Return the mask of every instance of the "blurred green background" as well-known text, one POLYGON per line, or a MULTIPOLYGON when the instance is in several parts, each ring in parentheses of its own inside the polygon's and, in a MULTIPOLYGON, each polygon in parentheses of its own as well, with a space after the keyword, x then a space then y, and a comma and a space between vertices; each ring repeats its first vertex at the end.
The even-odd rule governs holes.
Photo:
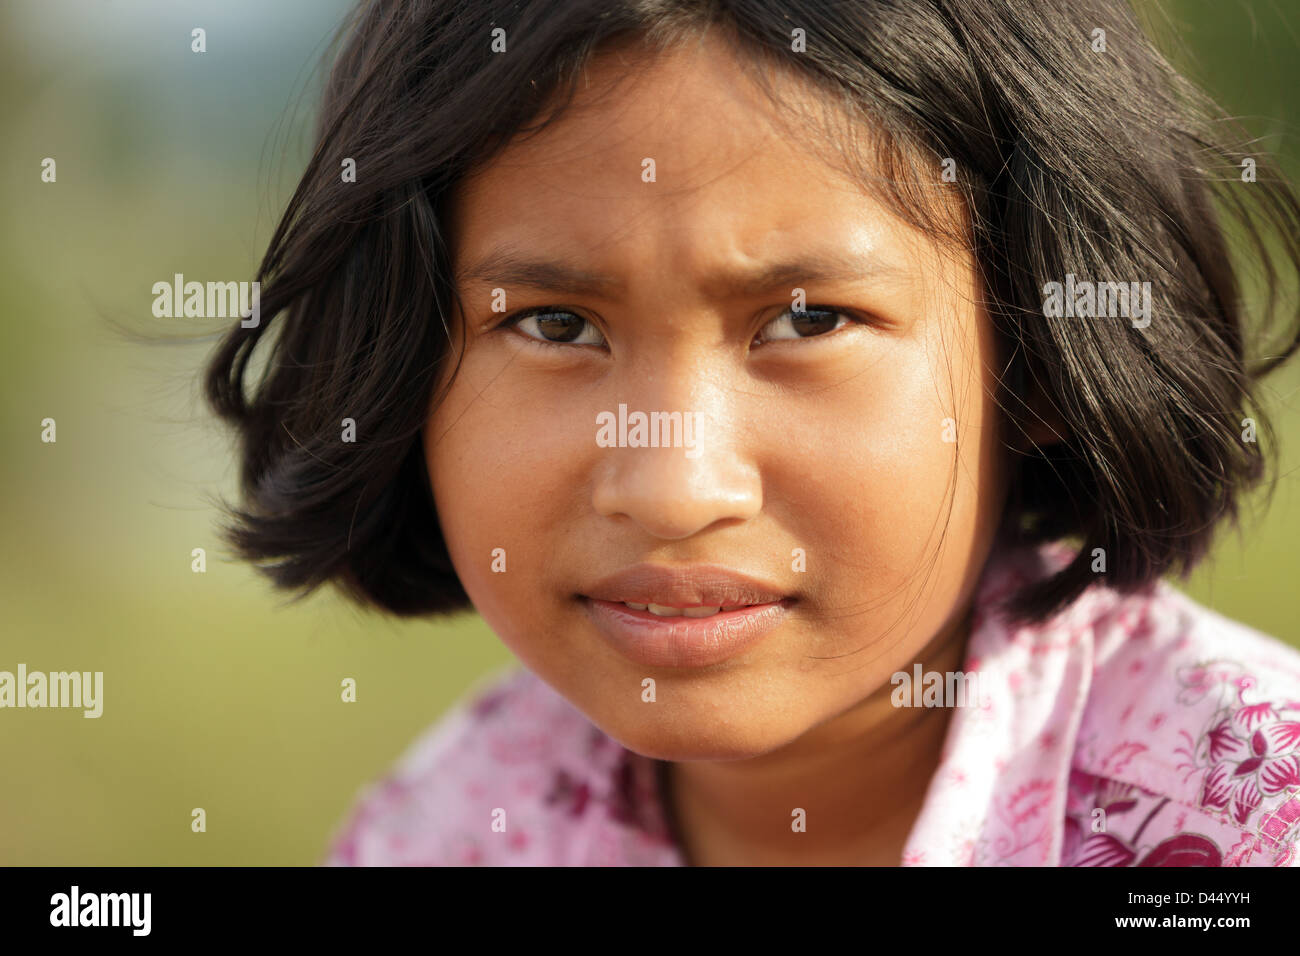
MULTIPOLYGON (((177 325, 150 317, 151 285, 178 272, 198 281, 249 279, 308 154, 320 55, 350 4, 344 0, 204 0, 7 0, 0 8, 0 210, 0 448, 0 596, 0 669, 104 671, 104 716, 88 721, 76 710, 0 710, 0 864, 310 864, 318 861, 361 786, 376 777, 475 680, 513 660, 479 618, 401 623, 361 612, 328 593, 289 608, 252 570, 224 557, 207 499, 233 490, 231 446, 202 409, 195 375, 210 345, 134 346, 114 333, 104 317, 163 332, 177 325), (358 703, 340 702, 340 680, 357 679, 358 703), (207 53, 190 53, 190 29, 207 30, 207 53), (40 442, 40 421, 57 419, 57 444, 40 442), (57 184, 39 181, 44 157, 57 159, 57 184), (207 573, 191 572, 191 550, 207 549, 207 573), (190 832, 193 807, 207 812, 207 833, 190 832)), ((1162 4, 1181 50, 1170 52, 1297 175, 1296 89, 1300 89, 1299 16, 1293 4, 1191 1, 1162 4)), ((1283 441, 1282 477, 1270 508, 1250 510, 1242 536, 1227 535, 1187 588, 1200 602, 1300 647, 1295 546, 1300 527, 1300 370, 1276 375, 1264 392, 1283 441)))

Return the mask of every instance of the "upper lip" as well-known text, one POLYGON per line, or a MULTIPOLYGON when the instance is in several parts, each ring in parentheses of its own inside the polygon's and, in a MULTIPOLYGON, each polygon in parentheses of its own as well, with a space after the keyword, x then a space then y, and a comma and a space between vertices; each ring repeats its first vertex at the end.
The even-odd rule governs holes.
POLYGON ((772 603, 785 600, 788 594, 773 585, 729 568, 717 565, 696 565, 675 567, 647 564, 640 564, 622 570, 601 579, 584 592, 584 596, 604 601, 649 604, 678 608, 699 607, 725 607, 772 603))

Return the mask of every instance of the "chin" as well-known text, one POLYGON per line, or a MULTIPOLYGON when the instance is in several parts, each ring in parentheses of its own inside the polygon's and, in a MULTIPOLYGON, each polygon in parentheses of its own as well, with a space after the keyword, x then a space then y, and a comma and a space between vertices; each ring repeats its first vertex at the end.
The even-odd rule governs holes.
POLYGON ((673 762, 739 760, 758 757, 781 748, 798 737, 798 733, 779 732, 776 728, 750 726, 742 727, 731 726, 722 731, 718 728, 720 721, 716 712, 695 719, 679 717, 659 723, 643 721, 631 726, 619 721, 598 723, 599 728, 624 747, 644 757, 673 762))

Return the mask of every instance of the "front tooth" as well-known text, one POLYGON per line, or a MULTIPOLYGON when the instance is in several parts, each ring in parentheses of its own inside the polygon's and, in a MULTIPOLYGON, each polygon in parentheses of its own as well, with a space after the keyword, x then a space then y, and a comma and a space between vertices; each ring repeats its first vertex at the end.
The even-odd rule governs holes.
POLYGON ((696 607, 694 608, 687 608, 682 611, 683 616, 694 618, 700 618, 710 616, 719 612, 721 607, 696 607))
POLYGON ((630 602, 622 602, 630 608, 638 610, 647 610, 647 605, 643 604, 639 604, 630 602))
POLYGON ((682 615, 682 609, 663 606, 651 603, 645 608, 651 613, 660 616, 670 617, 682 615))

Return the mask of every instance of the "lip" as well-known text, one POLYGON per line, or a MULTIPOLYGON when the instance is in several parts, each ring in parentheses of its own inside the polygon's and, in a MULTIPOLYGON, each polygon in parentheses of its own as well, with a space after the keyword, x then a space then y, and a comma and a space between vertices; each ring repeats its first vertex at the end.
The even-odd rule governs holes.
POLYGON ((615 603, 627 602, 643 604, 654 604, 674 608, 771 604, 787 600, 791 595, 774 585, 719 565, 696 565, 673 568, 648 564, 642 564, 625 569, 600 580, 582 593, 584 597, 615 603))
POLYGON ((703 667, 721 663, 754 646, 784 621, 794 598, 770 584, 720 566, 702 565, 676 569, 640 564, 601 580, 581 596, 584 608, 601 637, 626 656, 644 666, 674 668, 703 667), (626 607, 624 602, 680 608, 747 605, 704 618, 664 617, 626 607))

